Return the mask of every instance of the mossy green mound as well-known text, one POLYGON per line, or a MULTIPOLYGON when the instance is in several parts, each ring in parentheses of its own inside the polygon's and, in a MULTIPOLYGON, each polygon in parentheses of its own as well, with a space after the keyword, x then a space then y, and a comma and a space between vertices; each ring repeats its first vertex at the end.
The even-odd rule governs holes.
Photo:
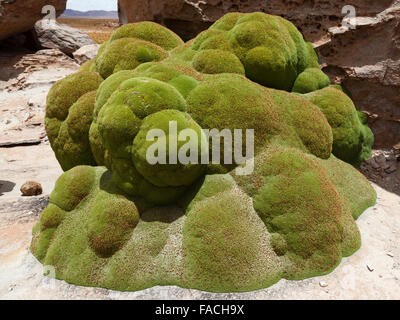
POLYGON ((31 250, 43 264, 55 266, 57 278, 79 285, 96 286, 125 291, 141 290, 156 285, 171 285, 217 292, 237 292, 255 290, 269 286, 283 278, 290 279, 300 279, 329 273, 339 264, 342 258, 355 252, 360 247, 360 235, 353 217, 375 202, 375 192, 364 177, 350 166, 333 157, 324 160, 292 148, 273 146, 255 158, 256 168, 251 176, 238 176, 234 174, 208 175, 198 181, 182 197, 182 205, 160 207, 121 192, 113 181, 111 172, 101 167, 96 168, 84 166, 74 168, 61 176, 50 198, 51 204, 46 208, 33 232, 31 250), (355 181, 362 192, 357 192, 353 185, 355 181))
POLYGON ((95 165, 96 163, 92 154, 89 142, 89 131, 93 118, 93 112, 96 94, 96 91, 103 80, 97 73, 84 71, 71 75, 57 82, 52 87, 47 97, 47 104, 45 122, 46 129, 50 143, 63 170, 68 170, 77 165, 84 164, 95 165))
POLYGON ((254 208, 266 225, 272 237, 271 244, 276 254, 286 258, 290 266, 285 270, 284 277, 288 279, 300 279, 330 272, 340 261, 342 256, 349 256, 359 248, 361 241, 358 229, 352 216, 356 218, 360 206, 363 211, 375 203, 375 192, 363 176, 352 168, 332 156, 326 160, 302 153, 295 149, 272 146, 255 158, 255 169, 252 175, 244 176, 233 175, 238 184, 253 200, 254 208), (363 188, 363 194, 355 193, 351 185, 346 185, 343 180, 348 170, 352 181, 357 181, 359 188, 363 188), (349 208, 349 203, 353 203, 353 208, 349 208))
POLYGON ((355 219, 376 201, 375 191, 364 177, 354 168, 370 155, 373 139, 364 114, 356 110, 350 98, 338 86, 329 86, 329 78, 321 71, 315 51, 292 24, 282 18, 261 13, 232 13, 226 15, 191 41, 184 43, 173 32, 152 22, 130 24, 117 29, 108 41, 101 46, 97 57, 83 65, 79 72, 56 83, 48 94, 46 116, 46 127, 52 147, 65 173, 59 178, 50 197, 50 203, 33 229, 32 252, 44 264, 54 266, 57 278, 79 285, 96 286, 125 291, 134 291, 157 285, 171 285, 217 292, 238 292, 264 288, 282 279, 301 279, 330 273, 344 257, 352 254, 360 247, 361 239, 355 219))
POLYGON ((168 55, 168 51, 184 43, 175 33, 162 26, 152 22, 142 22, 125 25, 114 31, 109 40, 104 43, 100 48, 96 58, 86 63, 81 67, 81 71, 96 71, 105 79, 114 73, 123 70, 132 70, 142 63, 154 61, 159 61, 165 59, 168 55))
POLYGON ((193 64, 194 68, 200 72, 208 74, 226 73, 230 73, 245 74, 244 67, 240 61, 234 54, 227 51, 219 50, 203 50, 198 53, 194 56, 193 64))
POLYGON ((352 164, 358 166, 365 160, 373 156, 371 151, 374 140, 373 134, 366 122, 366 116, 356 110, 352 101, 344 92, 333 87, 324 88, 324 89, 309 93, 304 96, 314 104, 318 106, 325 115, 332 129, 333 135, 333 154, 342 160, 352 164))
POLYGON ((318 58, 313 50, 293 24, 283 18, 258 12, 249 14, 239 13, 229 13, 216 22, 207 30, 201 33, 185 46, 178 47, 172 51, 172 56, 175 56, 192 64, 194 68, 203 73, 245 73, 247 78, 268 87, 290 91, 295 83, 299 86, 307 77, 307 86, 302 86, 311 90, 315 82, 320 89, 326 85, 326 79, 321 74, 313 71, 303 74, 309 68, 319 68, 318 58), (300 81, 295 80, 302 75, 300 81))
POLYGON ((201 128, 188 114, 174 110, 164 110, 151 115, 144 120, 134 140, 133 146, 132 159, 136 169, 147 180, 153 184, 160 187, 166 187, 171 186, 175 187, 184 186, 189 186, 201 176, 204 174, 206 168, 201 163, 201 154, 208 149, 208 142, 201 128), (149 141, 148 136, 150 130, 162 130, 162 134, 149 141), (158 163, 149 163, 152 157, 161 159, 158 163), (191 155, 186 155, 191 150, 195 158, 191 159, 191 155), (196 134, 192 136, 189 130, 196 134))
POLYGON ((330 81, 329 77, 325 74, 318 68, 308 68, 298 76, 296 80, 292 89, 293 92, 302 93, 307 93, 328 87, 330 85, 330 81))
POLYGON ((123 70, 132 70, 142 63, 154 61, 159 61, 165 59, 168 55, 166 51, 160 47, 152 43, 132 38, 122 38, 109 43, 108 45, 101 55, 96 58, 97 70, 103 78, 107 78, 114 73, 123 70))
POLYGON ((124 38, 134 38, 143 40, 148 42, 153 43, 161 47, 166 50, 170 50, 184 43, 175 33, 168 29, 156 23, 146 21, 146 22, 135 23, 126 25, 119 28, 113 33, 109 41, 112 42, 119 39, 124 38))

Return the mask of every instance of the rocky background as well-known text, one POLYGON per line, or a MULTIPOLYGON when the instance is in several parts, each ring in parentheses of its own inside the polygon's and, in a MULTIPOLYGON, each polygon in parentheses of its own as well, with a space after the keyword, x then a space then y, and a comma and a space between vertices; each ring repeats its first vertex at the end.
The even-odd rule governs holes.
POLYGON ((56 10, 57 17, 65 11, 67 0, 0 0, 0 40, 2 40, 13 35, 23 33, 31 30, 36 21, 43 18, 42 9, 44 6, 49 5, 53 6, 56 10))

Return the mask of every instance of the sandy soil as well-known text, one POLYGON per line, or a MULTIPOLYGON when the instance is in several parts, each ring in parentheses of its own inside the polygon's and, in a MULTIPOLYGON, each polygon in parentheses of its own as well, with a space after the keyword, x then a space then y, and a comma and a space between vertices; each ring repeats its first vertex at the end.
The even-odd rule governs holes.
POLYGON ((111 19, 93 19, 71 18, 58 18, 57 20, 59 23, 66 24, 72 27, 79 29, 84 32, 88 34, 93 40, 100 44, 108 40, 114 30, 119 27, 119 21, 111 19))
POLYGON ((37 140, 37 144, 0 147, 0 299, 400 299, 400 197, 374 185, 378 193, 377 205, 367 210, 357 222, 362 234, 362 248, 352 256, 343 260, 336 270, 329 275, 300 281, 290 281, 282 280, 270 288, 253 292, 237 294, 215 294, 175 287, 155 287, 139 292, 123 293, 96 288, 87 288, 70 285, 65 282, 43 276, 43 266, 30 254, 31 228, 39 218, 40 213, 47 204, 49 195, 57 179, 62 172, 43 133, 44 102, 46 93, 52 83, 59 78, 76 71, 78 66, 68 60, 60 66, 56 64, 21 73, 22 85, 17 83, 12 79, 4 83, 0 82, 0 120, 9 119, 0 123, 0 142, 16 139, 21 135, 37 140), (19 188, 26 180, 33 180, 42 183, 44 192, 42 196, 26 198, 20 195, 19 188), (25 113, 32 114, 30 118, 26 119, 25 113), (29 119, 36 119, 32 125, 29 119), (11 135, 12 139, 6 136, 11 135))

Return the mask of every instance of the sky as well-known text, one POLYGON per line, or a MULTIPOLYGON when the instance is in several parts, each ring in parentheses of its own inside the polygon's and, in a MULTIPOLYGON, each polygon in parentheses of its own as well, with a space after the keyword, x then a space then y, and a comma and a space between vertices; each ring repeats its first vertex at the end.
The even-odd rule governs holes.
POLYGON ((98 10, 117 11, 117 0, 68 0, 67 3, 67 9, 79 10, 80 11, 98 10))

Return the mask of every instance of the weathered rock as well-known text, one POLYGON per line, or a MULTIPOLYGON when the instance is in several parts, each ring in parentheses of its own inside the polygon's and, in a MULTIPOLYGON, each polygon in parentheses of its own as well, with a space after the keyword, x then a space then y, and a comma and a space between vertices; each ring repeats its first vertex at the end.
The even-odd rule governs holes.
POLYGON ((377 184, 383 188, 393 193, 400 195, 400 155, 396 146, 391 149, 373 150, 373 157, 364 162, 361 166, 360 170, 368 179, 377 184))
MULTIPOLYGON (((25 146, 22 148, 27 148, 27 146, 48 144, 44 124, 46 97, 51 86, 57 81, 70 74, 78 71, 79 65, 72 59, 60 51, 55 49, 49 49, 45 50, 41 50, 33 54, 26 54, 25 52, 13 51, 1 51, 0 57, 0 155, 6 154, 9 149, 15 150, 19 146, 25 146)), ((18 181, 18 185, 22 185, 23 182, 34 177, 30 176, 18 181)), ((0 176, 9 178, 9 174, 4 173, 0 176)), ((22 172, 17 171, 19 178, 22 172)), ((28 165, 29 171, 32 169, 28 165)))
POLYGON ((316 45, 324 71, 328 74, 334 83, 342 83, 349 91, 358 109, 368 114, 369 118, 369 124, 375 135, 375 147, 389 148, 400 142, 400 5, 400 1, 396 1, 391 7, 372 18, 360 17, 355 18, 352 22, 356 25, 356 29, 343 28, 331 28, 327 39, 323 42, 316 45))
POLYGON ((54 83, 72 72, 76 72, 79 68, 79 65, 71 58, 59 50, 55 49, 46 49, 44 50, 40 50, 33 54, 20 54, 16 52, 6 52, 3 58, 3 53, 0 54, 0 65, 5 76, 4 78, 0 74, 0 88, 4 85, 9 92, 19 90, 30 87, 35 87, 46 86, 48 89, 54 83), (12 55, 16 56, 13 60, 8 58, 12 55), (1 80, 2 80, 8 81, 3 85, 1 80))
POLYGON ((53 21, 49 22, 45 20, 40 20, 35 25, 35 32, 36 32, 38 41, 42 47, 47 48, 53 49, 57 49, 67 54, 71 54, 77 50, 85 46, 95 44, 95 41, 90 38, 87 34, 77 29, 70 27, 70 26, 53 21))
POLYGON ((374 16, 392 4, 394 0, 335 0, 331 1, 321 0, 310 1, 306 0, 283 1, 279 0, 223 0, 171 0, 167 1, 155 0, 119 0, 119 16, 122 23, 151 20, 162 23, 186 39, 192 38, 226 13, 235 11, 246 12, 260 11, 281 16, 292 21, 303 33, 309 41, 316 41, 326 34, 328 29, 341 23, 343 17, 342 8, 347 5, 354 5, 358 16, 374 16))
POLYGON ((42 8, 47 5, 54 6, 57 16, 61 15, 65 9, 67 0, 0 0, 0 41, 16 34, 25 32, 30 30, 38 20, 43 18, 46 14, 42 14, 42 8))
POLYGON ((91 59, 96 57, 97 53, 99 49, 100 45, 96 44, 94 44, 90 45, 84 46, 79 49, 73 53, 73 56, 76 62, 81 65, 82 64, 91 59))
POLYGON ((33 181, 28 181, 22 185, 20 189, 21 193, 25 196, 36 196, 42 194, 43 191, 42 188, 41 184, 33 181))

